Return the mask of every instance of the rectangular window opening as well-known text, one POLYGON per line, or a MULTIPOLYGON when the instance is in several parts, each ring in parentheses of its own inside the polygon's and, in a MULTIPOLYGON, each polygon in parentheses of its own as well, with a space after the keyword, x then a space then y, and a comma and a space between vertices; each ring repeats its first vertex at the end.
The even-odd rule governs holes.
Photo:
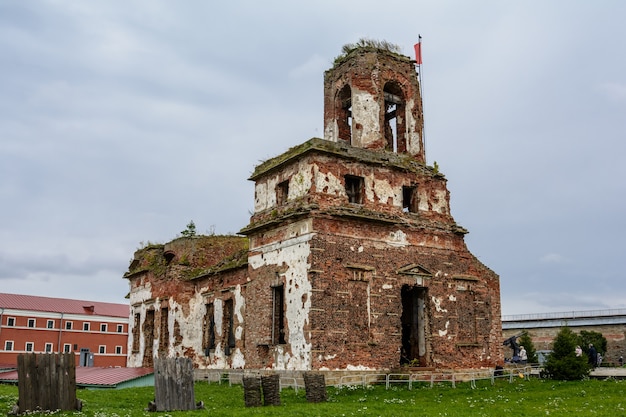
POLYGON ((13 351, 13 343, 15 342, 7 340, 6 342, 5 340, 5 351, 13 351))
POLYGON ((26 342, 25 347, 25 351, 28 352, 32 352, 34 348, 34 343, 32 342, 26 342))
POLYGON ((64 353, 70 353, 71 351, 71 345, 69 344, 64 344, 63 349, 64 353))
POLYGON ((107 332, 107 324, 102 323, 100 326, 100 331, 103 332, 107 332))
POLYGON ((123 333, 123 325, 119 324, 117 326, 117 332, 119 333, 123 333))
POLYGON ((83 331, 89 331, 90 327, 90 323, 88 322, 84 322, 83 325, 83 331))
POLYGON ((141 316, 138 312, 134 317, 133 329, 132 334, 132 351, 134 352, 138 352, 140 347, 140 339, 139 341, 140 333, 140 320, 141 316))
POLYGON ((168 307, 161 308, 160 317, 159 348, 159 352, 166 353, 168 349, 169 345, 169 332, 168 321, 169 311, 168 307))
POLYGON ((67 330, 71 330, 72 328, 72 323, 71 321, 67 321, 65 324, 65 329, 67 330))
POLYGON ((7 317, 7 326, 10 327, 14 327, 15 325, 15 318, 13 317, 7 317))
POLYGON ((54 320, 47 320, 47 328, 49 329, 53 329, 54 327, 54 320))
POLYGON ((32 318, 29 318, 27 322, 27 326, 30 328, 34 328, 36 325, 36 320, 32 318))
POLYGON ((123 351, 123 350, 122 346, 116 346, 115 349, 115 351, 117 355, 121 355, 123 351))
POLYGON ((53 349, 53 347, 52 343, 45 343, 45 353, 51 353, 53 349))
POLYGON ((417 187, 413 186, 402 186, 403 206, 403 212, 417 213, 418 211, 417 187))
POLYGON ((284 285, 280 285, 278 286, 272 287, 272 303, 273 307, 272 314, 272 345, 286 344, 285 336, 284 321, 284 285))
POLYGON ((106 346, 104 345, 100 345, 99 348, 99 354, 105 354, 106 352, 106 346))
POLYGON ((205 356, 209 356, 210 352, 214 350, 216 346, 215 339, 215 328, 214 307, 213 303, 205 304, 206 312, 203 322, 203 344, 205 356))
POLYGON ((345 177, 345 187, 346 193, 348 197, 348 202, 356 204, 363 204, 363 187, 364 181, 363 177, 347 175, 345 177))
POLYGON ((287 180, 280 183, 276 186, 276 195, 277 205, 281 205, 285 204, 288 200, 289 190, 289 180, 287 180))
POLYGON ((231 355, 232 351, 236 346, 236 342, 234 332, 234 316, 233 299, 229 299, 224 302, 223 320, 223 327, 226 331, 227 340, 225 342, 225 349, 224 351, 227 356, 231 355))

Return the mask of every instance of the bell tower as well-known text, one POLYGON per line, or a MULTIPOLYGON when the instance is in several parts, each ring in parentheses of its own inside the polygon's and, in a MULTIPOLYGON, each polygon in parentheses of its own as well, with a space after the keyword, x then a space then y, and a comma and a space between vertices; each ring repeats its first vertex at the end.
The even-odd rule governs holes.
POLYGON ((400 154, 409 154, 419 162, 425 163, 425 155, 423 137, 423 110, 418 78, 411 58, 384 49, 372 47, 359 47, 337 58, 333 67, 324 73, 324 139, 334 142, 346 142, 355 147, 377 150, 384 150, 400 154))

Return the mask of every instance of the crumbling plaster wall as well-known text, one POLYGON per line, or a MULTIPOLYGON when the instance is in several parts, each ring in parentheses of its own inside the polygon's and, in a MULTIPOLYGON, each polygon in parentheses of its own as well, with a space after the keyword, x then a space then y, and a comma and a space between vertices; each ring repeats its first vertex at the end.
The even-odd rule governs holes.
POLYGON ((402 87, 405 104, 405 112, 397 116, 405 120, 405 130, 396 134, 406 139, 407 152, 424 163, 422 106, 418 80, 414 65, 408 57, 382 51, 361 50, 353 52, 325 73, 324 88, 324 138, 335 142, 340 141, 336 107, 344 104, 334 102, 339 99, 338 93, 347 85, 351 88, 352 131, 351 144, 354 146, 373 149, 384 149, 386 145, 381 134, 383 123, 385 123, 384 88, 386 83, 393 82, 402 87))
MULTIPOLYGON (((292 370, 311 369, 311 345, 306 332, 311 304, 311 287, 308 276, 310 249, 310 241, 313 235, 310 230, 310 220, 291 224, 274 232, 269 236, 252 240, 250 255, 248 260, 251 279, 250 287, 254 287, 262 297, 251 297, 247 300, 249 311, 254 313, 257 318, 256 326, 250 326, 248 332, 250 338, 267 349, 266 355, 270 357, 263 361, 260 357, 255 361, 257 366, 292 370), (272 311, 270 289, 272 285, 283 285, 284 289, 286 345, 273 345, 270 339, 272 311), (269 242, 263 244, 264 239, 269 242), (265 320, 258 318, 264 316, 265 320)), ((250 352, 255 356, 261 356, 255 352, 250 352)))
POLYGON ((134 318, 129 325, 129 347, 133 346, 133 338, 139 334, 138 351, 129 350, 127 366, 141 366, 145 355, 153 351, 155 356, 163 355, 191 357, 197 367, 227 367, 242 368, 245 364, 242 351, 245 302, 244 286, 247 281, 247 269, 237 268, 215 275, 193 277, 247 246, 247 239, 235 236, 199 236, 192 238, 180 238, 163 245, 154 245, 136 252, 129 272, 131 317, 140 314, 139 333, 134 328, 134 318), (226 336, 221 326, 221 303, 227 299, 234 299, 236 349, 227 357, 224 353, 224 340, 226 336), (216 336, 218 344, 210 356, 205 356, 203 342, 203 320, 206 313, 206 305, 209 301, 215 303, 214 315, 218 330, 216 336), (155 320, 151 335, 145 334, 145 323, 148 311, 154 311, 155 320), (168 342, 162 342, 161 326, 162 320, 167 320, 168 342), (161 310, 167 307, 168 317, 161 317, 161 310), (166 345, 166 351, 159 351, 159 345, 166 345), (150 339, 154 340, 151 346, 146 346, 150 339), (171 253, 173 257, 166 257, 166 253, 171 253))
POLYGON ((305 156, 294 163, 285 166, 283 170, 275 172, 257 180, 255 187, 255 220, 271 214, 272 210, 278 209, 276 188, 279 183, 289 181, 288 201, 293 203, 306 197, 308 202, 316 202, 322 207, 346 205, 348 198, 344 180, 345 175, 361 176, 364 180, 364 196, 363 207, 387 213, 400 214, 403 209, 403 186, 416 186, 418 195, 418 210, 424 216, 451 221, 449 202, 450 198, 445 178, 439 175, 409 174, 392 168, 381 166, 373 167, 357 161, 344 160, 322 155, 305 156))

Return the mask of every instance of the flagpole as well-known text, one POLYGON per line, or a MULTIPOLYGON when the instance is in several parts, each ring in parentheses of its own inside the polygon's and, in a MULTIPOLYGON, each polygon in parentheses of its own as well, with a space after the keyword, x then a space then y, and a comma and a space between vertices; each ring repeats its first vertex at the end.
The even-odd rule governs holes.
POLYGON ((422 109, 422 120, 423 126, 422 135, 424 150, 424 163, 426 163, 426 143, 425 120, 424 116, 423 81, 422 60, 421 41, 422 39, 421 34, 418 34, 418 44, 415 45, 416 59, 417 68, 418 72, 419 90, 422 109))

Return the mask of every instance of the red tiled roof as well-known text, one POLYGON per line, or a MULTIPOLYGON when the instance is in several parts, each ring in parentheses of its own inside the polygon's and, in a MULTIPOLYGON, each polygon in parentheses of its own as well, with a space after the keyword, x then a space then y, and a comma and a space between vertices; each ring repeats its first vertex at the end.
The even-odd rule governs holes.
POLYGON ((82 314, 129 318, 130 306, 126 304, 120 304, 81 300, 66 299, 14 294, 0 293, 0 308, 39 311, 59 313, 82 314))
MULTIPOLYGON (((137 368, 115 367, 76 367, 76 384, 79 386, 114 386, 120 383, 142 377, 153 373, 153 368, 137 368)), ((17 382, 18 378, 18 371, 10 371, 8 372, 0 373, 0 380, 5 381, 17 382)))

